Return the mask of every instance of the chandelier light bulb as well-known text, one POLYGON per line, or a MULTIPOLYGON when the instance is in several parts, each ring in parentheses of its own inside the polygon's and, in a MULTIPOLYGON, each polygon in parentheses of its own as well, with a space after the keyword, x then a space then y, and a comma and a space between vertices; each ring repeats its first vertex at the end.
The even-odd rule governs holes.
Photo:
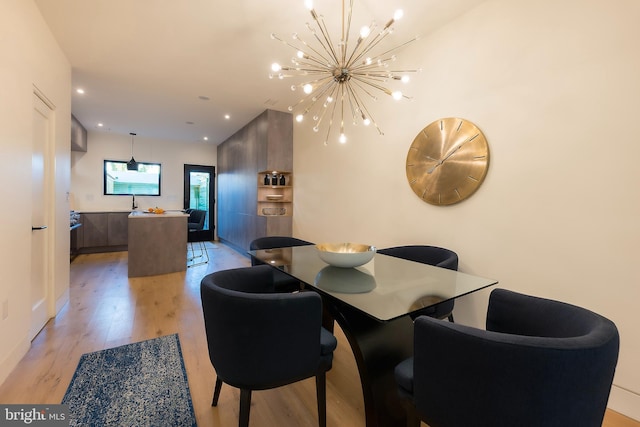
POLYGON ((410 77, 407 75, 403 75, 401 78, 402 83, 406 83, 405 84, 409 82, 410 81, 410 77))
POLYGON ((345 134, 343 133, 341 133, 339 138, 339 142, 343 144, 346 143, 347 139, 345 134))
POLYGON ((369 118, 364 118, 363 123, 365 126, 369 126, 371 122, 369 118))
POLYGON ((363 39, 368 37, 370 33, 371 29, 367 26, 363 26, 360 31, 360 37, 363 39))
POLYGON ((303 59, 305 55, 303 51, 299 50, 297 53, 297 57, 301 59, 303 59))
POLYGON ((404 13, 402 9, 399 9, 394 12, 394 14, 393 19, 396 21, 401 19, 404 15, 404 13))
POLYGON ((305 7, 309 10, 313 10, 313 1, 311 0, 305 0, 305 7))
POLYGON ((303 88, 304 93, 309 94, 313 91, 313 86, 310 84, 308 83, 304 85, 303 88))
POLYGON ((277 63, 273 63, 271 66, 271 70, 274 72, 278 72, 282 70, 282 67, 277 63))
POLYGON ((296 121, 298 122, 302 122, 303 120, 303 116, 302 114, 298 114, 296 117, 296 121))
POLYGON ((392 96, 394 100, 401 100, 403 96, 402 92, 398 91, 393 91, 391 95, 392 96))

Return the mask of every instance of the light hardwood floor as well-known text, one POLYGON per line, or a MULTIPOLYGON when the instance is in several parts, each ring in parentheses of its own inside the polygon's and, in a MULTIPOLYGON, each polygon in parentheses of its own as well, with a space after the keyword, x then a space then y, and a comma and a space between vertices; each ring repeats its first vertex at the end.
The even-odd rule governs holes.
MULTIPOLYGON (((198 426, 237 426, 239 394, 237 389, 224 385, 217 409, 210 406, 215 375, 209 360, 200 303, 199 284, 203 276, 217 270, 249 265, 249 259, 217 242, 209 248, 210 264, 193 267, 184 272, 143 278, 127 278, 127 252, 80 255, 71 265, 70 301, 56 318, 51 320, 34 340, 31 348, 15 370, 0 387, 0 403, 60 403, 81 355, 86 353, 178 332, 182 348, 198 426)), ((314 379, 309 379, 289 386, 252 393, 251 427, 284 426, 317 426, 317 421, 314 379)), ((333 369, 328 373, 327 396, 327 426, 364 427, 363 401, 354 357, 340 328, 336 325, 336 333, 339 343, 334 356, 333 369)), ((608 410, 603 427, 640 427, 640 423, 608 410)))

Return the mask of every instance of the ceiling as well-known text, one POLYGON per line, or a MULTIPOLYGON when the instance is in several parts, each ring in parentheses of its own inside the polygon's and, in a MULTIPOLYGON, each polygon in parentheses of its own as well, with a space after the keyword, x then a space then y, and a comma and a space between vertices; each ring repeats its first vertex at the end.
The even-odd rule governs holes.
MULTIPOLYGON (((286 63, 295 51, 269 37, 274 32, 286 39, 295 31, 310 40, 306 24, 312 20, 303 0, 179 0, 34 0, 72 66, 72 112, 88 130, 121 134, 136 132, 138 136, 188 142, 203 141, 205 136, 212 145, 222 142, 267 108, 284 111, 298 99, 288 88, 291 83, 269 79, 270 65, 275 61, 286 63), (78 87, 85 90, 83 96, 75 92, 78 87)), ((392 16, 395 9, 402 8, 406 16, 395 24, 396 31, 385 42, 390 48, 417 35, 423 37, 484 0, 396 0, 393 5, 377 0, 354 0, 352 28, 356 30, 375 19, 381 26, 392 16)), ((316 0, 314 4, 316 12, 324 15, 331 34, 340 34, 341 3, 336 0, 316 0)))

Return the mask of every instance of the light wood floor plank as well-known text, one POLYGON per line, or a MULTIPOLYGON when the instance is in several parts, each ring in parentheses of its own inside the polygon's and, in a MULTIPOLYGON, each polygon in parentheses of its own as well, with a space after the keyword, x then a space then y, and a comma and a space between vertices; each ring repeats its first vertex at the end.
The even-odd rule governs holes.
MULTIPOLYGON (((215 373, 209 361, 200 301, 199 286, 201 278, 214 271, 250 265, 248 259, 218 242, 209 252, 210 264, 193 267, 184 272, 143 278, 127 278, 127 252, 84 255, 77 257, 71 266, 70 301, 56 318, 51 320, 34 340, 31 348, 15 370, 0 387, 0 403, 44 404, 60 402, 69 384, 81 355, 85 353, 175 333, 179 334, 198 425, 220 427, 237 426, 239 391, 224 385, 217 409, 210 406, 215 378, 215 373)), ((251 427, 290 426, 317 426, 317 420, 314 379, 273 390, 254 392, 251 411, 251 427)), ((336 325, 336 334, 339 344, 334 356, 333 368, 327 375, 327 418, 329 426, 364 427, 364 413, 362 395, 353 354, 340 328, 336 325)), ((608 410, 603 427, 640 427, 640 423, 608 410)))

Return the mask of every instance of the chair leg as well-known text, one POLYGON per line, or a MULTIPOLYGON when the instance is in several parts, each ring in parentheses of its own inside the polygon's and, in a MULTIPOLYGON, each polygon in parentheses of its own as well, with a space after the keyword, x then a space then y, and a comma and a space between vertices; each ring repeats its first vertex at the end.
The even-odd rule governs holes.
POLYGON ((415 413, 415 411, 410 411, 407 415, 407 427, 420 427, 421 423, 420 419, 419 418, 415 413))
POLYGON ((217 406, 221 390, 222 385, 223 381, 219 379, 221 378, 216 378, 216 383, 215 383, 213 399, 211 407, 212 406, 217 406))
POLYGON ((187 267, 191 267, 208 263, 209 259, 208 253, 206 249, 206 244, 200 241, 196 243, 199 249, 197 249, 200 253, 196 254, 196 249, 192 246, 194 246, 194 242, 188 242, 187 259, 187 267), (198 260, 196 263, 196 259, 204 258, 204 260, 198 260), (189 257, 189 251, 192 254, 189 257))
POLYGON ((453 314, 451 312, 448 317, 449 322, 454 323, 455 323, 454 320, 453 314))
POLYGON ((420 427, 421 423, 420 417, 419 417, 415 407, 413 403, 407 399, 402 399, 402 405, 405 411, 406 417, 406 427, 420 427))
POLYGON ((326 372, 323 372, 316 375, 316 383, 317 401, 318 413, 319 427, 326 427, 326 372))
POLYGON ((208 253, 206 247, 206 243, 204 242, 200 242, 203 254, 206 259, 204 262, 204 263, 208 263, 209 262, 209 258, 208 253))
POLYGON ((240 402, 239 427, 249 427, 249 419, 251 400, 251 390, 245 389, 241 389, 240 402))

